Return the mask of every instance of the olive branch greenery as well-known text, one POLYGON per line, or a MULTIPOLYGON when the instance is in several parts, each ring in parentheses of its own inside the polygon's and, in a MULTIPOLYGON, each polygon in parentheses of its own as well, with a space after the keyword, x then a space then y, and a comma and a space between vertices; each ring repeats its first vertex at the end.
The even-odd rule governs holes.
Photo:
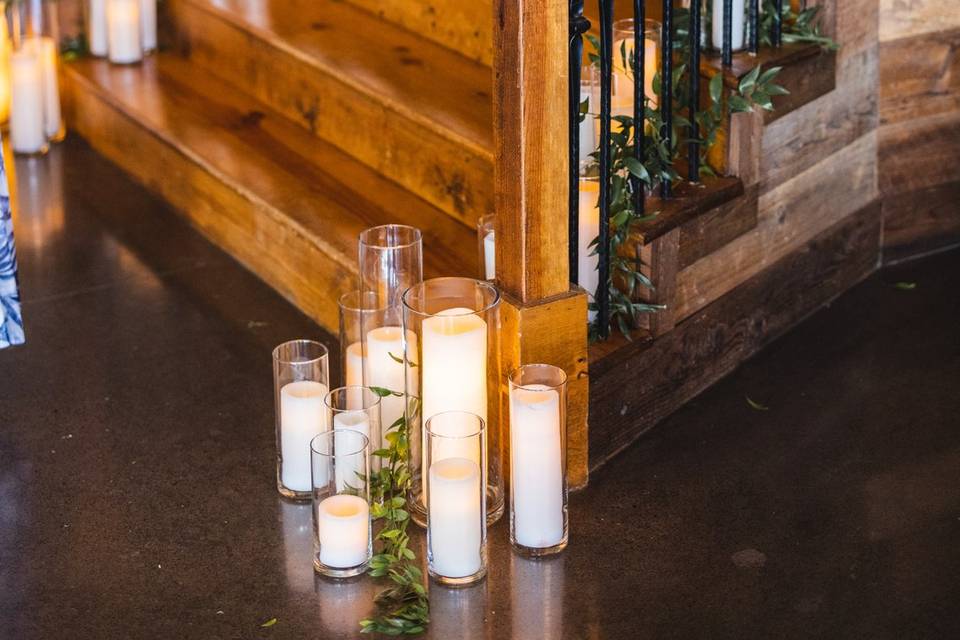
MULTIPOLYGON (((798 13, 794 12, 789 2, 785 2, 782 7, 781 18, 782 29, 781 34, 784 43, 807 43, 816 44, 827 50, 835 50, 839 48, 838 44, 820 31, 819 18, 820 6, 815 6, 804 8, 798 13)), ((772 45, 771 34, 773 30, 776 13, 776 7, 773 0, 764 0, 759 33, 761 34, 760 43, 768 46, 772 45)))
MULTIPOLYGON (((410 538, 407 532, 410 516, 406 508, 406 496, 412 482, 408 465, 409 433, 406 417, 402 416, 389 426, 384 436, 389 446, 374 451, 372 455, 381 459, 381 470, 370 473, 371 513, 374 521, 382 521, 383 525, 375 539, 383 547, 370 560, 368 574, 373 577, 388 577, 393 584, 376 595, 377 613, 373 618, 360 621, 361 633, 379 633, 392 636, 421 634, 429 621, 429 602, 421 570, 416 563, 416 554, 409 548, 410 538)), ((379 387, 369 387, 379 397, 406 397, 403 393, 379 387)))

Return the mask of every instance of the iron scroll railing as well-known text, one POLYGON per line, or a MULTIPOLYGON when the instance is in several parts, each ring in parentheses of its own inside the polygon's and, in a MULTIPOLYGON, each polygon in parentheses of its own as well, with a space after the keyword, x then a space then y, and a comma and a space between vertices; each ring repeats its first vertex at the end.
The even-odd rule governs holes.
MULTIPOLYGON (((607 338, 610 315, 610 294, 608 284, 610 277, 611 144, 614 37, 614 0, 598 0, 599 20, 596 30, 599 35, 599 150, 597 155, 599 175, 599 219, 597 244, 599 285, 593 294, 599 338, 607 338)), ((580 282, 579 263, 580 240, 579 210, 581 81, 584 45, 583 36, 593 27, 584 15, 584 0, 569 0, 569 153, 569 221, 568 257, 571 282, 580 282)), ((688 129, 686 154, 688 181, 699 182, 700 150, 699 130, 695 115, 700 106, 701 90, 699 73, 704 30, 701 10, 692 10, 688 17, 689 83, 685 104, 679 106, 687 115, 688 129)), ((633 54, 630 61, 633 80, 634 157, 643 165, 645 160, 644 132, 647 124, 644 93, 647 55, 644 37, 646 12, 644 0, 633 0, 633 54)), ((662 0, 662 19, 659 78, 672 78, 674 71, 674 51, 677 47, 673 1, 662 0)), ((661 82, 658 103, 662 125, 660 136, 668 149, 673 149, 674 107, 673 82, 661 82)), ((720 52, 721 64, 727 68, 733 64, 733 0, 712 0, 722 3, 722 43, 712 43, 720 52)), ((748 0, 746 20, 746 49, 755 54, 760 46, 760 0, 748 0)), ((631 175, 634 211, 641 215, 646 211, 645 191, 639 178, 631 175)), ((773 0, 775 12, 770 40, 776 47, 782 42, 782 0, 773 0)), ((660 180, 660 198, 667 199, 673 196, 670 180, 660 180)), ((690 5, 695 8, 704 6, 701 0, 691 0, 690 5)))

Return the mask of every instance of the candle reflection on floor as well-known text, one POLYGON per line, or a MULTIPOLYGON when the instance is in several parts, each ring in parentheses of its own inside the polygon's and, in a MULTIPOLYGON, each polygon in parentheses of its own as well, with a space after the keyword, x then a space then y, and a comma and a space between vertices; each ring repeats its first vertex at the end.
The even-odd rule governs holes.
POLYGON ((531 559, 512 554, 510 562, 511 622, 512 639, 517 640, 539 640, 545 638, 563 638, 564 559, 563 555, 549 558, 531 559))
POLYGON ((488 609, 488 582, 486 580, 468 587, 454 588, 441 586, 431 582, 430 589, 431 621, 430 625, 432 638, 457 638, 461 640, 483 640, 488 637, 489 629, 485 619, 488 609))
POLYGON ((282 527, 285 574, 288 587, 291 592, 306 593, 314 590, 314 572, 311 557, 313 550, 311 505, 294 503, 278 498, 282 527))
POLYGON ((371 588, 371 581, 364 575, 348 579, 339 580, 317 575, 314 581, 319 606, 320 624, 323 633, 316 635, 320 638, 360 637, 360 621, 371 616, 374 612, 373 601, 376 590, 371 588))

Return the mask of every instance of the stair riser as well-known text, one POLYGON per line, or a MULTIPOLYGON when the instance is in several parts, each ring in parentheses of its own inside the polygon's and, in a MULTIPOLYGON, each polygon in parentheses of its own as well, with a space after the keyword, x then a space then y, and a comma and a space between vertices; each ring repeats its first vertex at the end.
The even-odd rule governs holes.
POLYGON ((316 135, 330 142, 471 227, 478 217, 492 211, 493 166, 490 150, 475 148, 428 125, 416 114, 407 114, 331 74, 296 54, 240 27, 214 11, 195 6, 188 0, 171 0, 168 8, 177 27, 176 39, 186 55, 203 68, 260 99, 316 135))
POLYGON ((255 273, 330 332, 336 332, 338 326, 337 293, 349 289, 356 278, 356 273, 325 253, 284 218, 264 203, 257 202, 231 188, 204 166, 131 119, 69 70, 66 74, 67 116, 72 127, 100 153, 167 200, 207 237, 255 273))

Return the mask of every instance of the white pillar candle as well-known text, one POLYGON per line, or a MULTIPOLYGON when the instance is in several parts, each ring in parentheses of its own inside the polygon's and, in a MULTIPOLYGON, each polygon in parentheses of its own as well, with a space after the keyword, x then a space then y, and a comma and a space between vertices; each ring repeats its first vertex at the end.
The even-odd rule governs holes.
POLYGON ((487 421, 487 323, 468 308, 451 308, 425 319, 422 324, 422 381, 423 387, 421 391, 424 421, 439 413, 447 411, 462 411, 472 413, 487 421))
POLYGON ((491 280, 495 278, 495 235, 494 231, 490 231, 485 234, 483 241, 484 251, 485 279, 491 280))
MULTIPOLYGON (((336 489, 339 494, 348 488, 357 488, 363 484, 362 480, 358 481, 357 474, 365 473, 364 456, 355 454, 344 454, 338 453, 356 449, 357 438, 351 438, 348 434, 336 433, 334 437, 335 467, 335 475, 336 489)), ((371 435, 371 427, 368 416, 365 411, 349 411, 334 414, 332 429, 354 431, 362 434, 369 439, 371 435)))
POLYGON ((112 63, 125 64, 137 62, 142 59, 141 26, 140 17, 140 0, 108 0, 107 11, 109 58, 112 63))
POLYGON ((89 50, 92 55, 100 57, 107 57, 109 50, 108 29, 107 25, 106 8, 108 0, 88 0, 87 33, 89 50))
POLYGON ((0 14, 0 123, 4 123, 8 120, 10 111, 10 92, 11 88, 10 67, 10 58, 12 51, 12 44, 9 38, 6 19, 0 14))
MULTIPOLYGON (((744 46, 745 0, 733 0, 731 14, 732 18, 731 41, 732 50, 741 50, 744 46)), ((723 43, 723 28, 724 2, 720 0, 713 1, 711 28, 713 46, 717 49, 722 49, 723 43)))
POLYGON ((594 99, 589 91, 590 86, 581 88, 580 101, 582 105, 586 100, 588 113, 579 124, 579 163, 582 164, 590 160, 590 154, 597 150, 595 131, 596 117, 590 114, 598 111, 597 106, 593 101, 594 99))
POLYGON ((561 543, 563 538, 563 476, 559 392, 544 385, 532 385, 528 387, 511 389, 510 406, 512 510, 516 543, 533 548, 547 548, 561 543))
MULTIPOLYGON (((591 255, 595 248, 590 244, 598 237, 600 212, 598 206, 599 190, 599 180, 581 179, 579 183, 578 251, 578 284, 586 290, 592 300, 597 290, 599 279, 598 267, 599 263, 599 255, 591 255)), ((592 320, 596 313, 590 310, 588 318, 592 320)))
MULTIPOLYGON (((345 356, 345 385, 353 387, 359 387, 363 386, 363 374, 365 358, 363 354, 363 344, 359 341, 348 345, 345 356)), ((360 389, 352 389, 348 391, 347 404, 349 409, 361 409, 363 401, 363 391, 360 389)), ((378 446, 376 442, 372 442, 372 446, 378 446)))
POLYGON ((345 569, 358 566, 368 560, 370 525, 368 503, 361 497, 341 494, 328 497, 320 502, 317 507, 317 527, 320 550, 319 555, 320 562, 328 567, 345 569))
POLYGON ((24 46, 11 54, 11 101, 10 134, 13 151, 20 153, 41 153, 47 146, 47 137, 44 130, 44 109, 42 65, 38 47, 24 46))
POLYGON ((429 540, 432 570, 443 577, 458 578, 474 575, 481 567, 482 521, 484 516, 481 499, 481 472, 478 464, 472 460, 460 458, 448 458, 431 463, 429 473, 430 498, 429 503, 429 540))
POLYGON ((43 37, 36 40, 34 46, 39 47, 43 79, 44 103, 44 132, 48 139, 58 138, 62 128, 58 68, 58 55, 56 43, 53 38, 43 37))
POLYGON ((317 435, 328 428, 327 413, 323 400, 328 391, 327 385, 313 381, 298 381, 286 384, 281 389, 281 444, 282 468, 281 483, 288 489, 299 492, 310 492, 312 488, 311 475, 311 459, 310 442, 317 435))
MULTIPOLYGON (((612 115, 620 115, 633 116, 634 94, 633 69, 633 62, 630 56, 634 48, 634 41, 632 36, 615 42, 611 98, 612 115), (622 51, 626 51, 627 56, 625 68, 622 51)), ((659 70, 657 56, 658 44, 654 38, 644 38, 644 95, 650 102, 651 108, 656 108, 658 102, 657 97, 653 90, 653 78, 659 70)), ((613 123, 615 130, 620 128, 617 123, 613 123)))
POLYGON ((141 0, 140 10, 141 26, 141 44, 143 52, 151 52, 157 50, 157 0, 141 0))
MULTIPOLYGON (((403 362, 404 349, 402 328, 398 326, 386 326, 373 329, 367 333, 367 355, 365 367, 365 380, 367 386, 384 388, 403 394, 405 390, 405 368, 403 362)), ((381 399, 381 423, 384 436, 397 419, 404 416, 404 398, 391 395, 381 399)), ((416 354, 416 335, 411 331, 407 331, 408 354, 416 354)), ((380 446, 388 445, 384 439, 380 446)), ((411 378, 415 378, 415 372, 411 372, 411 378)))

